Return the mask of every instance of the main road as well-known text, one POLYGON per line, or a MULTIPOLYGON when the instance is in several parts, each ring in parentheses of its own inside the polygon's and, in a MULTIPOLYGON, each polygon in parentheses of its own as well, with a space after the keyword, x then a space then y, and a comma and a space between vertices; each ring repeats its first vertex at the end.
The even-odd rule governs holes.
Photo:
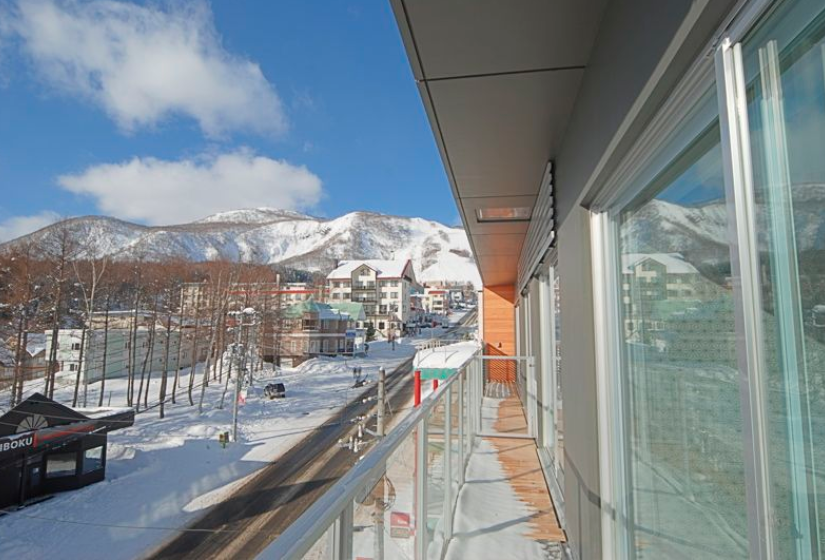
MULTIPOLYGON (((169 560, 186 558, 241 559, 253 558, 304 512, 316 500, 350 469, 357 459, 357 454, 338 445, 339 439, 347 440, 356 428, 350 421, 357 416, 373 414, 377 387, 374 383, 326 423, 316 429, 277 460, 263 468, 228 498, 212 508, 203 516, 149 554, 148 558, 169 560)), ((387 375, 387 389, 391 410, 400 411, 412 401, 413 380, 412 358, 387 375)), ((463 319, 461 325, 445 331, 444 336, 449 337, 475 320, 475 311, 471 311, 463 319)))

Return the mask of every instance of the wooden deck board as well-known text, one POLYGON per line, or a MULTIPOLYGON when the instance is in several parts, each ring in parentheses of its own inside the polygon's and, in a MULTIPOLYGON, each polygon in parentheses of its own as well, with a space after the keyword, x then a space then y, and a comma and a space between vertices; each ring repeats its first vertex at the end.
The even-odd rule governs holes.
MULTIPOLYGON (((541 467, 535 443, 531 440, 520 438, 494 437, 486 439, 497 449, 499 461, 512 487, 521 501, 534 513, 529 522, 531 531, 528 537, 541 541, 563 542, 567 539, 560 526, 541 467)), ((524 434, 527 430, 527 425, 516 391, 511 391, 509 396, 499 402, 498 419, 494 425, 496 432, 501 434, 514 433, 524 434)))

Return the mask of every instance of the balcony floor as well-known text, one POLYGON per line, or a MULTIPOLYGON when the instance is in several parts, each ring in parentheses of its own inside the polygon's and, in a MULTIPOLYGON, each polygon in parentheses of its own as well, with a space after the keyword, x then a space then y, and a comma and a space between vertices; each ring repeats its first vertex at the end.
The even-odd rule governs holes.
POLYGON ((459 496, 453 536, 447 552, 447 559, 478 558, 514 559, 533 558, 560 559, 565 536, 559 525, 550 495, 541 468, 534 440, 515 436, 526 433, 527 425, 514 386, 503 384, 490 384, 483 402, 482 417, 482 431, 498 436, 482 438, 470 458, 466 476, 466 483, 459 496))

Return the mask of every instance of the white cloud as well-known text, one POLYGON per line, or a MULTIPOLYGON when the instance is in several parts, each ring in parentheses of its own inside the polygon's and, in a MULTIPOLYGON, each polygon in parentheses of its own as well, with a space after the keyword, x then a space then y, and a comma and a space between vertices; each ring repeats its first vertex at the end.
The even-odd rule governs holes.
POLYGON ((60 217, 57 213, 50 211, 44 211, 37 214, 28 216, 18 216, 12 217, 0 222, 0 242, 8 241, 33 232, 58 221, 60 217))
POLYGON ((156 5, 141 6, 113 0, 18 0, 9 28, 19 37, 23 49, 32 59, 35 69, 45 82, 61 91, 86 98, 101 106, 123 131, 130 132, 141 127, 154 125, 171 116, 187 116, 196 120, 206 135, 216 137, 238 130, 268 135, 281 133, 287 128, 282 101, 257 64, 225 51, 215 27, 209 5, 202 1, 166 3, 164 10, 156 5))
POLYGON ((58 183, 64 188, 75 193, 92 196, 103 213, 128 220, 137 220, 152 224, 184 223, 224 210, 267 206, 291 210, 306 210, 318 202, 322 194, 322 181, 304 166, 295 166, 284 161, 256 155, 247 148, 235 152, 218 155, 204 155, 191 159, 168 161, 151 158, 135 158, 126 162, 93 166, 79 174, 59 176, 58 183))

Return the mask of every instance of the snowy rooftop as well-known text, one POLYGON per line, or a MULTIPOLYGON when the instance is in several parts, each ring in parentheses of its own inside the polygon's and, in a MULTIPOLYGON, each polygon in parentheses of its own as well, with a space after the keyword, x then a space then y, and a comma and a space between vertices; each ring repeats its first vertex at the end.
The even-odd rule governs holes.
POLYGON ((14 352, 2 341, 0 341, 0 365, 7 366, 14 366, 14 352))
POLYGON ((94 419, 105 418, 110 416, 132 412, 134 410, 129 407, 89 407, 85 408, 74 408, 74 410, 90 419, 94 419))
POLYGON ((622 255, 622 268, 624 272, 628 274, 632 273, 632 268, 636 266, 643 261, 649 259, 656 261, 665 266, 668 273, 675 274, 695 274, 699 271, 692 265, 684 260, 684 259, 679 253, 628 253, 622 255))
POLYGON ((28 335, 26 349, 30 356, 35 356, 41 352, 45 351, 46 345, 46 333, 29 333, 28 335))
POLYGON ((455 344, 428 349, 421 350, 417 353, 415 361, 415 367, 432 368, 458 368, 462 366, 475 355, 479 348, 478 344, 474 342, 461 342, 455 344))
POLYGON ((353 272, 360 266, 365 265, 376 271, 378 278, 400 278, 403 274, 405 269, 410 262, 409 260, 352 260, 348 261, 341 261, 338 267, 328 274, 327 279, 350 279, 353 272))
POLYGON ((328 304, 332 309, 350 316, 353 320, 362 321, 366 319, 363 303, 347 301, 345 302, 332 302, 328 304))
POLYGON ((307 300, 289 307, 285 312, 285 316, 290 317, 301 317, 306 313, 317 313, 320 320, 345 320, 349 318, 349 313, 345 310, 333 308, 330 304, 316 302, 311 298, 307 300))

